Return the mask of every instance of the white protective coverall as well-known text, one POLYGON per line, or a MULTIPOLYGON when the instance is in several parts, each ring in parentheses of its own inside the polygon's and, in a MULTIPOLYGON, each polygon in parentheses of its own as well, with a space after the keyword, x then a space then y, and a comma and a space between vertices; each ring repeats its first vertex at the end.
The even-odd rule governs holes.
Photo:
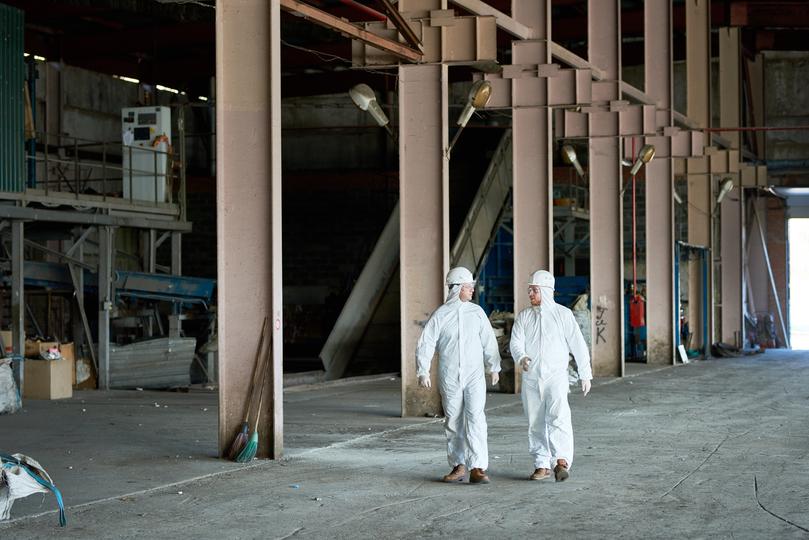
POLYGON ((417 376, 429 376, 432 359, 437 346, 439 357, 438 381, 445 416, 448 462, 451 467, 462 464, 472 468, 488 469, 487 425, 484 410, 486 394, 484 359, 491 374, 500 372, 500 356, 495 336, 490 323, 482 308, 471 302, 463 302, 459 299, 460 285, 452 285, 444 304, 431 315, 421 335, 416 348, 417 376))
POLYGON ((573 459, 573 437, 571 415, 568 399, 569 388, 568 373, 569 353, 573 353, 581 381, 592 380, 589 351, 571 310, 556 303, 553 298, 553 288, 541 287, 541 305, 527 308, 518 315, 513 326, 510 341, 510 351, 515 363, 515 369, 521 369, 518 362, 527 356, 531 361, 528 371, 523 371, 521 392, 524 410, 529 422, 528 434, 529 442, 529 451, 534 458, 535 468, 552 469, 558 459, 566 459, 569 469, 573 459))

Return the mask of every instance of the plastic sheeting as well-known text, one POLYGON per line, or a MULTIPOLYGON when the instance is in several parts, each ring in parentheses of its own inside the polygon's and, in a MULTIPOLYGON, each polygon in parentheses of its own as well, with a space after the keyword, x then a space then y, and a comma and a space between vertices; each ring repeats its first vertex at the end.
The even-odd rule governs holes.
MULTIPOLYGON (((573 304, 571 308, 575 319, 581 331, 588 348, 591 348, 591 313, 587 306, 588 304, 589 295, 585 293, 580 295, 573 304)), ((568 368, 568 378, 570 386, 578 384, 578 374, 575 362, 571 359, 568 368)))
POLYGON ((20 398, 17 386, 13 376, 13 372, 7 359, 0 359, 0 414, 9 414, 14 413, 19 410, 21 405, 20 398))

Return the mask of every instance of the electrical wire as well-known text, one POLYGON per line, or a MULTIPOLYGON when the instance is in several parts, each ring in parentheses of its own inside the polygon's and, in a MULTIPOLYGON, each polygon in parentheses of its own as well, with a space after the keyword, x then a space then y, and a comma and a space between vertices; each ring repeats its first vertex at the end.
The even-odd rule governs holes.
POLYGON ((353 60, 322 51, 319 51, 305 47, 292 44, 282 39, 280 41, 282 45, 309 53, 314 55, 324 62, 330 62, 341 61, 346 63, 354 69, 395 78, 398 85, 398 76, 397 74, 365 67, 357 66, 353 66, 353 60))

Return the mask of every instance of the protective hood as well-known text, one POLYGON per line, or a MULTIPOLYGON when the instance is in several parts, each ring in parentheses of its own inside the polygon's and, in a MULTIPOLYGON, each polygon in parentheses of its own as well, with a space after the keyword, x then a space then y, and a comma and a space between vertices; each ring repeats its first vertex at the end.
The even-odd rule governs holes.
POLYGON ((448 287, 448 292, 444 304, 449 306, 450 305, 455 307, 456 303, 459 307, 461 303, 459 296, 462 284, 456 284, 448 287))

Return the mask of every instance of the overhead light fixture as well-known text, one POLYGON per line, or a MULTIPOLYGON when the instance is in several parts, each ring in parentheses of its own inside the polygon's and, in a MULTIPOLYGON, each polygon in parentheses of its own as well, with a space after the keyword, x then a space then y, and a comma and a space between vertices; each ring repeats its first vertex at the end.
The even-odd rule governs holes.
POLYGON ((352 100, 360 110, 368 112, 379 126, 384 128, 395 141, 396 137, 389 125, 389 119, 377 101, 375 93, 367 84, 361 83, 356 85, 349 90, 349 94, 352 100))
POLYGON ((733 188, 733 182, 731 178, 727 178, 721 183, 719 192, 717 197, 716 204, 720 204, 725 197, 733 188))
POLYGON ((673 198, 676 203, 680 205, 684 204, 681 198, 677 192, 676 189, 673 189, 672 192, 673 198))
POLYGON ((477 109, 485 107, 491 97, 491 83, 486 80, 479 80, 474 82, 469 92, 466 105, 457 121, 458 129, 455 134, 446 151, 447 159, 462 131, 477 109))
POLYGON ((643 165, 650 162, 654 158, 655 152, 655 147, 652 145, 644 145, 641 149, 636 160, 632 165, 630 172, 631 175, 635 176, 643 165))
POLYGON ((562 145, 561 152, 563 160, 566 163, 574 166, 577 172, 580 177, 584 178, 584 172, 580 163, 578 160, 576 152, 572 145, 562 145))

